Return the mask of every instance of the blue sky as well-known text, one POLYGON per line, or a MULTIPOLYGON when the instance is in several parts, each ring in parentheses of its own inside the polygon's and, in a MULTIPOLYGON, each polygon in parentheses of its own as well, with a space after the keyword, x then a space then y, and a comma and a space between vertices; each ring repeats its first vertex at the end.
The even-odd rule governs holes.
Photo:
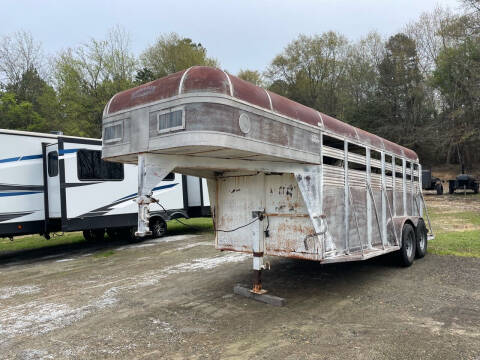
POLYGON ((449 7, 454 10, 459 7, 459 1, 455 0, 294 0, 289 1, 283 0, 205 0, 199 1, 176 0, 164 1, 142 0, 95 0, 70 1, 64 0, 0 0, 2 11, 0 15, 0 37, 21 29, 31 31, 35 38, 41 41, 46 53, 52 54, 62 49, 80 44, 91 37, 103 38, 109 29, 118 24, 123 26, 131 35, 133 53, 137 54, 154 42, 157 36, 162 33, 175 32, 201 43, 207 48, 209 55, 218 59, 222 67, 235 74, 242 68, 264 70, 270 61, 293 39, 300 33, 313 34, 331 30, 339 31, 354 41, 372 30, 376 30, 386 37, 400 30, 405 23, 417 19, 422 12, 432 10, 436 4, 449 7))

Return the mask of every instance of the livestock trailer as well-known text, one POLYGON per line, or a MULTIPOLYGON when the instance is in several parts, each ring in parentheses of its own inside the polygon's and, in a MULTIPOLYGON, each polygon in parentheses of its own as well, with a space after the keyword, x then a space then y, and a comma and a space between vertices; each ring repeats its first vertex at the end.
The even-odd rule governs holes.
MULTIPOLYGON (((85 238, 93 240, 103 238, 106 229, 109 236, 132 238, 132 229, 136 230, 138 205, 134 202, 137 195, 138 181, 138 173, 136 165, 107 162, 101 159, 101 150, 102 140, 51 134, 6 130, 0 130, 0 237, 10 237, 38 233, 48 238, 51 232, 83 230, 85 238)), ((152 188, 156 197, 161 199, 164 210, 158 205, 152 205, 152 213, 149 221, 155 236, 162 236, 166 230, 165 220, 173 218, 206 215, 209 209, 206 181, 191 176, 169 173, 154 183, 152 188)))
POLYGON ((361 260, 396 251, 404 265, 411 265, 416 257, 424 257, 427 247, 427 228, 423 219, 424 207, 421 180, 421 165, 415 152, 235 77, 215 68, 196 66, 117 94, 106 105, 103 116, 103 159, 125 163, 138 164, 139 176, 138 202, 139 206, 138 235, 146 235, 150 231, 147 222, 149 207, 155 200, 151 194, 154 183, 172 171, 206 178, 215 230, 215 245, 217 249, 252 253, 255 276, 253 292, 262 293, 260 274, 265 267, 264 256, 270 255, 310 260, 327 263, 361 260), (112 133, 120 134, 111 140, 112 133))

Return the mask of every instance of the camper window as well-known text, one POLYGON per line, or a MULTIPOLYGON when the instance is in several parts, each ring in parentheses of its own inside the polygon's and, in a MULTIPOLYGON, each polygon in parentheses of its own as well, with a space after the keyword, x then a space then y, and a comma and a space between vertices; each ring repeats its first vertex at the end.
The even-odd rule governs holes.
POLYGON ((110 181, 113 180, 124 180, 124 169, 123 164, 103 161, 101 158, 101 151, 95 150, 90 150, 82 149, 77 152, 77 166, 78 178, 83 181, 96 180, 110 181))
POLYGON ((175 110, 167 112, 158 114, 157 123, 157 129, 159 133, 167 132, 175 130, 184 129, 185 127, 184 114, 183 110, 175 110))
POLYGON ((103 139, 105 143, 116 142, 122 140, 123 136, 123 127, 122 129, 123 123, 121 122, 108 126, 107 125, 104 129, 104 134, 103 139))
POLYGON ((48 162, 47 160, 48 168, 48 173, 49 177, 54 177, 58 175, 58 153, 57 151, 53 151, 49 153, 48 154, 48 162))

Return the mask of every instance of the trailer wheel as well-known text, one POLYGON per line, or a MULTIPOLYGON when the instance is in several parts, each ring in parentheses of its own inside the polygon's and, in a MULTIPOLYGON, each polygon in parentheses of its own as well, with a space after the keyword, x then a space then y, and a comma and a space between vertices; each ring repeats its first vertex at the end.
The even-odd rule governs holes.
POLYGON ((428 232, 425 223, 423 219, 419 219, 416 229, 416 258, 422 258, 426 255, 427 251, 427 234, 428 232))
POLYGON ((449 186, 449 194, 453 194, 455 190, 454 187, 454 186, 450 181, 449 186))
POLYGON ((84 230, 83 232, 83 235, 86 241, 103 241, 104 239, 105 229, 92 229, 88 230, 84 230))
POLYGON ((412 265, 415 258, 416 248, 416 238, 414 228, 408 223, 403 226, 402 233, 402 246, 399 252, 399 257, 401 265, 405 267, 408 267, 412 265))
POLYGON ((136 237, 135 234, 136 231, 136 227, 131 227, 127 228, 122 228, 118 229, 118 235, 120 239, 125 240, 129 242, 135 242, 141 240, 141 238, 136 237))
POLYGON ((107 228, 106 233, 107 231, 107 235, 110 240, 115 240, 119 238, 118 232, 116 228, 107 228))
POLYGON ((156 217, 150 220, 150 229, 152 232, 152 238, 158 238, 162 237, 166 234, 167 230, 167 226, 165 221, 160 217, 156 217))
POLYGON ((443 195, 443 185, 441 183, 437 183, 435 187, 436 189, 437 195, 443 195))

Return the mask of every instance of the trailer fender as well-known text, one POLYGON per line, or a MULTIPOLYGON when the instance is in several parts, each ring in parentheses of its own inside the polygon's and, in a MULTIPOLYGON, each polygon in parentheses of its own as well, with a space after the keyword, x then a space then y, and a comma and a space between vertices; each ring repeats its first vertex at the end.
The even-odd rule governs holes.
POLYGON ((175 211, 169 215, 169 219, 184 218, 188 219, 189 218, 188 214, 184 211, 175 211))
POLYGON ((406 223, 410 223, 416 230, 420 218, 422 217, 416 216, 395 216, 397 217, 393 217, 393 224, 395 233, 399 242, 399 245, 401 248, 402 244, 402 232, 403 228, 406 223))

